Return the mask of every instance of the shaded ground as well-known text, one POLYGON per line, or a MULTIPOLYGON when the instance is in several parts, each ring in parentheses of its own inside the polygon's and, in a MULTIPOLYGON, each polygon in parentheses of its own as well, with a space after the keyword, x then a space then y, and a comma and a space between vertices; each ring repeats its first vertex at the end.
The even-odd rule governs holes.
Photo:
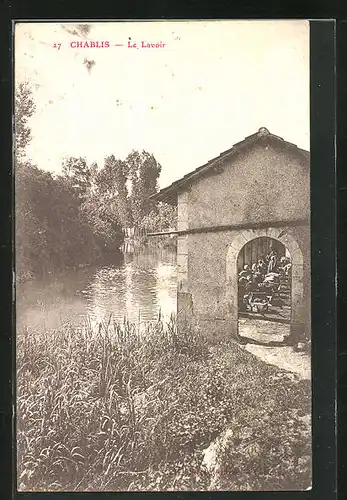
POLYGON ((259 319, 252 317, 239 317, 239 334, 244 337, 266 344, 272 342, 283 342, 284 338, 290 334, 290 325, 285 323, 280 323, 263 319, 259 319))

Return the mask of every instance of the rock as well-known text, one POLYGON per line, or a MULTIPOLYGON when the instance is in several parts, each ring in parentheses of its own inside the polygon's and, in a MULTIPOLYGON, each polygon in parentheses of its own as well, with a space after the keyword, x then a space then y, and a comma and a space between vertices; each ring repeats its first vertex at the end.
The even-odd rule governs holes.
POLYGON ((210 473, 211 477, 210 489, 214 489, 217 485, 220 477, 220 471, 222 463, 225 450, 229 442, 233 436, 233 432, 231 429, 227 429, 214 440, 204 451, 204 457, 201 465, 210 473))

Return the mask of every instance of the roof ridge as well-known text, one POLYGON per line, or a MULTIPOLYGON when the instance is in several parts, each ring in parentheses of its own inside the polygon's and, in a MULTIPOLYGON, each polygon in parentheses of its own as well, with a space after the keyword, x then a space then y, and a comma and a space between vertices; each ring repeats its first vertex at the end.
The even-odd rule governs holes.
POLYGON ((182 185, 186 184, 187 181, 195 177, 203 172, 208 170, 214 166, 217 166, 223 158, 237 151, 263 137, 270 137, 281 141, 283 144, 303 152, 310 153, 300 148, 296 145, 287 141, 280 137, 273 134, 265 127, 260 127, 257 132, 251 135, 247 136, 242 140, 236 143, 230 148, 211 159, 201 166, 189 172, 169 185, 163 188, 157 193, 151 196, 151 198, 155 198, 161 195, 163 195, 175 188, 178 188, 182 185))

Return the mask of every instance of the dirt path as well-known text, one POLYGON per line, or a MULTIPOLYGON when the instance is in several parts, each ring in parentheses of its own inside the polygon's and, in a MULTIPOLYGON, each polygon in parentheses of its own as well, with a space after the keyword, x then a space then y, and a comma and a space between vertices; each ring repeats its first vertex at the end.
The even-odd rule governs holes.
POLYGON ((311 378, 311 361, 310 356, 304 353, 294 351, 293 347, 287 346, 263 346, 252 344, 246 344, 244 347, 247 351, 253 354, 265 362, 276 366, 289 372, 297 374, 300 378, 310 380, 311 378))
POLYGON ((297 374, 302 379, 311 379, 311 360, 309 355, 303 352, 296 352, 291 346, 279 345, 269 345, 273 343, 282 343, 289 334, 289 324, 283 324, 261 319, 239 317, 239 334, 243 337, 252 341, 244 345, 245 349, 265 362, 276 366, 289 372, 297 374))

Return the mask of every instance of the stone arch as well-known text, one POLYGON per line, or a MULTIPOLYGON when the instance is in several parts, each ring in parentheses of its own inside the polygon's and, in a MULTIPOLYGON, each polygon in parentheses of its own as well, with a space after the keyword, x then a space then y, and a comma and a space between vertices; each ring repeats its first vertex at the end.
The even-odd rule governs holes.
POLYGON ((299 244, 289 229, 270 227, 262 229, 245 229, 238 232, 231 240, 228 246, 226 268, 226 295, 228 323, 232 334, 238 337, 238 284, 237 261, 239 253, 246 243, 254 239, 261 237, 266 237, 274 239, 284 244, 291 254, 292 270, 291 313, 291 323, 290 328, 291 336, 296 338, 300 336, 304 330, 305 318, 303 275, 304 269, 303 254, 299 244))

